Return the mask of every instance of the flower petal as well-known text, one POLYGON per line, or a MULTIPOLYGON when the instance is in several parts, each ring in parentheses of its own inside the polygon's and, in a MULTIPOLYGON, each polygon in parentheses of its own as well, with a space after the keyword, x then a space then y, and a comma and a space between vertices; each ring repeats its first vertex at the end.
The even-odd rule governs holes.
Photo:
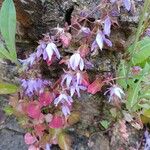
POLYGON ((96 37, 96 41, 100 49, 102 50, 103 46, 103 41, 102 32, 101 31, 99 32, 98 33, 96 37))
POLYGON ((131 1, 129 0, 123 0, 124 5, 127 10, 130 11, 131 7, 131 1))
POLYGON ((110 36, 110 34, 111 30, 110 32, 111 26, 111 22, 110 17, 107 17, 104 22, 104 33, 105 35, 110 36))

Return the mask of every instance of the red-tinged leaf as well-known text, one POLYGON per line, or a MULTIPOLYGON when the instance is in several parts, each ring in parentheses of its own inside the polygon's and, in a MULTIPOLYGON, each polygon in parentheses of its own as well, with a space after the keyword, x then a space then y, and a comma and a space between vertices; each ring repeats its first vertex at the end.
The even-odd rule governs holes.
POLYGON ((67 120, 69 125, 72 125, 78 122, 79 122, 80 118, 80 113, 78 112, 72 112, 68 119, 69 120, 67 120))
POLYGON ((39 103, 34 101, 35 102, 29 102, 28 107, 27 105, 27 110, 26 110, 29 117, 33 118, 34 119, 38 119, 40 117, 41 113, 40 107, 41 108, 39 103))
POLYGON ((25 143, 28 145, 35 143, 37 141, 36 137, 31 135, 32 134, 28 132, 28 133, 25 134, 24 139, 25 143))
POLYGON ((104 84, 101 79, 97 78, 93 83, 88 86, 88 90, 87 91, 92 94, 94 94, 100 91, 101 91, 101 89, 104 84))
POLYGON ((58 143, 59 147, 63 150, 71 150, 71 142, 70 138, 67 134, 63 133, 60 133, 58 136, 58 143))
POLYGON ((43 124, 38 124, 34 126, 34 131, 35 129, 36 135, 37 135, 41 137, 42 136, 44 131, 46 128, 47 127, 43 124))
POLYGON ((64 117, 60 116, 55 116, 51 119, 53 120, 49 123, 49 127, 52 128, 63 128, 64 124, 65 124, 65 120, 64 117))
POLYGON ((47 106, 51 104, 54 99, 53 93, 51 93, 47 91, 45 92, 41 94, 40 93, 39 100, 39 101, 41 105, 41 108, 43 106, 47 106))
POLYGON ((87 44, 84 44, 80 46, 78 50, 79 50, 81 57, 84 58, 89 54, 90 50, 87 44))
POLYGON ((66 34, 62 34, 60 37, 61 42, 62 42, 64 48, 65 48, 69 47, 72 37, 70 33, 64 33, 66 34))
POLYGON ((87 86, 89 86, 89 77, 87 73, 88 72, 84 72, 82 75, 82 85, 87 86))

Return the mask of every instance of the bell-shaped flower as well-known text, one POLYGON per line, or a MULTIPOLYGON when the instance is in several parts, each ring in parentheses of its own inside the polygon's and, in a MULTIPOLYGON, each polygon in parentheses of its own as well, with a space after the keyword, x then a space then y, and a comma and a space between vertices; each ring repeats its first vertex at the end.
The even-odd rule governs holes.
POLYGON ((80 31, 83 35, 84 36, 88 36, 92 33, 91 32, 90 28, 86 27, 82 26, 84 27, 81 27, 80 31))
POLYGON ((76 92, 79 98, 81 96, 80 91, 81 90, 85 91, 86 89, 87 91, 87 87, 82 85, 79 85, 75 83, 74 85, 70 87, 70 92, 71 98, 76 92))
POLYGON ((71 69, 75 70, 79 68, 81 71, 84 69, 84 63, 83 59, 80 55, 79 53, 75 53, 70 57, 69 61, 69 65, 71 68, 71 69))
POLYGON ((23 66, 23 68, 25 68, 29 66, 30 68, 32 66, 36 58, 36 53, 31 53, 33 54, 30 54, 28 58, 23 60, 19 59, 19 60, 23 66))
POLYGON ((70 115, 70 107, 66 104, 62 104, 61 108, 62 106, 62 111, 65 117, 69 115, 70 115))
POLYGON ((55 106, 58 106, 59 103, 67 103, 68 105, 72 105, 71 104, 73 101, 73 99, 71 98, 72 97, 64 93, 62 93, 56 98, 55 98, 54 102, 55 106))
POLYGON ((60 59, 60 54, 58 50, 56 45, 52 42, 51 42, 47 45, 46 50, 48 57, 48 59, 51 60, 53 55, 55 54, 58 59, 60 59))
POLYGON ((74 77, 74 75, 69 73, 66 73, 66 74, 62 76, 61 86, 63 86, 64 84, 68 87, 66 88, 69 88, 72 81, 74 77))
POLYGON ((112 42, 108 39, 107 39, 102 31, 99 31, 96 36, 96 40, 92 43, 91 50, 92 52, 96 50, 94 49, 97 49, 99 47, 100 49, 101 51, 104 45, 105 42, 107 46, 112 47, 112 42))
POLYGON ((104 94, 105 96, 109 91, 109 102, 110 102, 116 98, 120 98, 118 99, 122 100, 122 96, 125 95, 125 94, 121 88, 116 85, 114 85, 108 89, 104 94))

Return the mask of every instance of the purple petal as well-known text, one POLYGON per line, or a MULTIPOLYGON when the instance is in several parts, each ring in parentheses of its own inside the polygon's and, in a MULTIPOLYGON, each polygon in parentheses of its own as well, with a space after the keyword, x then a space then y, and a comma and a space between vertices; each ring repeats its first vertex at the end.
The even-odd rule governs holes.
POLYGON ((70 109, 65 105, 62 106, 62 111, 64 115, 65 116, 70 115, 70 109))
POLYGON ((123 0, 124 5, 127 10, 129 11, 131 8, 131 1, 129 0, 123 0))
POLYGON ((91 32, 91 30, 87 27, 83 27, 82 26, 81 31, 84 35, 85 36, 89 36, 91 32))
POLYGON ((53 51, 52 46, 51 48, 51 43, 49 43, 46 48, 47 55, 48 55, 50 61, 52 59, 53 51))
POLYGON ((104 40, 106 44, 110 47, 112 47, 112 43, 109 39, 105 38, 104 40))
POLYGON ((70 57, 70 58, 69 62, 72 69, 75 70, 78 66, 80 62, 81 56, 80 58, 80 54, 76 53, 74 54, 70 57))
POLYGON ((60 54, 58 50, 56 45, 53 43, 51 43, 51 47, 55 53, 57 58, 60 59, 60 54))
POLYGON ((69 88, 72 80, 72 76, 68 76, 66 82, 67 88, 69 88))
POLYGON ((70 93, 71 97, 74 95, 75 91, 75 87, 73 86, 71 87, 70 88, 70 93))
POLYGON ((104 33, 105 35, 110 36, 110 34, 111 30, 110 32, 111 26, 111 22, 110 17, 107 17, 104 22, 104 33))
POLYGON ((99 32, 98 33, 96 37, 96 41, 100 49, 102 50, 103 46, 103 41, 102 32, 101 31, 99 32))
POLYGON ((48 59, 48 55, 45 49, 43 53, 43 58, 44 60, 48 59))
POLYGON ((81 57, 79 67, 82 72, 84 68, 84 62, 82 58, 81 57))

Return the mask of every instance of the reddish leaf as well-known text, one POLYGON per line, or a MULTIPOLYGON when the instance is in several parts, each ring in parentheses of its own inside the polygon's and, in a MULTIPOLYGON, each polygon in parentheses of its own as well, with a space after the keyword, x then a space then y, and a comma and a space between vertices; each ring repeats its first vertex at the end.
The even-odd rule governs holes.
POLYGON ((72 37, 70 33, 64 33, 66 34, 62 34, 60 37, 60 39, 63 45, 63 47, 67 48, 70 44, 70 42, 72 38, 72 37))
POLYGON ((43 124, 37 124, 39 125, 35 125, 34 127, 36 134, 37 135, 41 137, 43 134, 43 132, 46 128, 47 127, 43 124))
POLYGON ((41 113, 40 107, 39 103, 34 101, 35 102, 29 102, 28 107, 27 105, 27 110, 26 110, 29 117, 33 118, 34 119, 38 119, 40 117, 41 113))
POLYGON ((29 145, 35 143, 37 141, 36 137, 31 135, 32 134, 28 132, 28 133, 25 134, 24 139, 25 143, 29 145))
POLYGON ((79 50, 81 57, 84 58, 85 57, 89 54, 90 50, 87 44, 84 44, 80 46, 78 50, 79 50))
POLYGON ((101 89, 104 84, 100 78, 97 78, 93 83, 88 86, 88 92, 92 94, 94 94, 98 92, 99 91, 101 91, 101 89))
POLYGON ((89 86, 89 77, 87 73, 88 72, 84 72, 82 75, 82 84, 85 86, 89 86))
POLYGON ((63 127, 65 122, 64 117, 60 116, 54 116, 52 120, 49 124, 49 127, 52 128, 62 128, 63 127))
POLYGON ((54 98, 53 94, 47 91, 48 92, 45 92, 41 94, 40 93, 39 99, 39 103, 40 101, 41 106, 47 106, 51 104, 54 98))

